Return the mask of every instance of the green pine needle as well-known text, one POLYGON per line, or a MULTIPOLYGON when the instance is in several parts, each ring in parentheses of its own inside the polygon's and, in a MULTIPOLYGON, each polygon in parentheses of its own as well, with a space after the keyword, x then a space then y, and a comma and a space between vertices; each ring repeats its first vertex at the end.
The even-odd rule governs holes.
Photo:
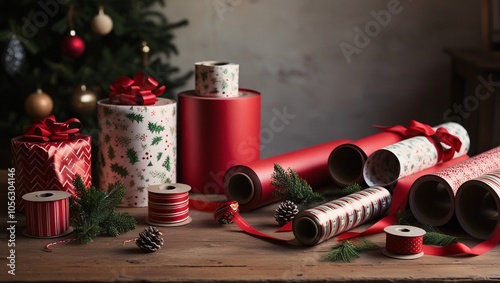
POLYGON ((330 199, 335 199, 340 198, 359 191, 363 190, 363 187, 360 185, 356 183, 355 183, 339 189, 329 191, 326 196, 330 199))
POLYGON ((274 164, 274 171, 271 176, 271 185, 275 186, 273 193, 276 197, 292 201, 298 206, 300 210, 313 206, 316 204, 324 202, 325 198, 312 190, 311 186, 294 171, 290 167, 286 171, 278 164, 274 164))
POLYGON ((352 241, 346 240, 335 246, 328 253, 324 255, 322 259, 323 261, 338 262, 343 262, 345 263, 352 262, 354 259, 359 258, 359 253, 372 250, 379 249, 380 247, 374 243, 370 241, 364 239, 362 240, 352 241))
POLYGON ((98 189, 93 186, 86 188, 80 176, 78 174, 73 183, 75 187, 76 197, 71 197, 70 206, 70 218, 71 224, 75 231, 77 239, 80 243, 90 243, 95 238, 102 235, 115 236, 135 228, 136 221, 129 213, 120 213, 116 212, 116 208, 120 203, 125 194, 125 188, 121 182, 117 182, 110 187, 109 193, 98 189))

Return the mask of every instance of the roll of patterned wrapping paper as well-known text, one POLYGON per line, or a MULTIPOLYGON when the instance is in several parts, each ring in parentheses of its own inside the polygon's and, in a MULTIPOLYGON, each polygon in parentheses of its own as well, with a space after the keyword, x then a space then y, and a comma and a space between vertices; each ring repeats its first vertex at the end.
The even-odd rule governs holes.
POLYGON ((123 105, 111 104, 108 99, 98 101, 98 123, 101 130, 99 137, 99 151, 98 155, 99 161, 100 186, 105 188, 119 180, 123 183, 126 189, 126 193, 120 206, 135 207, 147 207, 147 187, 154 184, 176 182, 176 172, 177 148, 176 141, 177 106, 174 100, 162 98, 158 98, 154 105, 123 105))
POLYGON ((329 184, 331 181, 328 170, 328 156, 333 149, 338 146, 349 141, 347 140, 337 140, 268 158, 233 166, 225 173, 223 185, 225 195, 231 200, 235 200, 239 203, 241 211, 247 211, 258 208, 279 200, 273 194, 274 187, 271 184, 271 177, 274 170, 274 164, 278 164, 285 169, 290 168, 297 172, 300 177, 304 179, 314 188, 329 184))
POLYGON ((457 190, 455 202, 455 207, 457 218, 462 228, 471 236, 478 239, 487 239, 491 237, 495 231, 500 228, 500 219, 499 215, 500 207, 500 169, 497 169, 481 176, 465 182, 457 190))
POLYGON ((480 176, 496 169, 500 169, 500 147, 497 147, 477 155, 462 162, 430 174, 423 175, 415 181, 410 190, 409 197, 409 202, 410 208, 413 214, 418 221, 424 224, 434 226, 440 226, 445 224, 453 217, 455 205, 455 196, 459 187, 465 182, 480 176))
POLYGON ((178 159, 178 181, 190 185, 193 192, 207 194, 223 194, 222 181, 225 172, 231 167, 235 165, 254 161, 260 159, 260 105, 261 97, 259 92, 246 89, 239 89, 239 96, 226 98, 197 96, 195 90, 182 92, 178 95, 179 115, 178 142, 179 146, 178 159))
POLYGON ((72 232, 74 230, 70 227, 69 210, 69 201, 70 193, 61 191, 37 191, 23 195, 22 197, 25 202, 26 230, 24 234, 27 236, 37 238, 52 238, 66 235, 72 232))
POLYGON ((470 145, 470 140, 467 131, 460 125, 456 123, 450 122, 437 126, 429 130, 437 132, 431 133, 427 136, 418 136, 409 138, 376 151, 368 157, 363 170, 363 175, 366 182, 369 186, 384 186, 393 184, 400 178, 411 175, 415 173, 429 168, 446 160, 440 160, 443 155, 449 158, 455 158, 465 155, 469 149, 470 145), (450 141, 452 148, 447 145, 442 145, 443 141, 450 141), (438 135, 443 136, 442 141, 438 135))
POLYGON ((305 245, 314 245, 325 241, 343 232, 356 227, 363 223, 376 217, 384 215, 387 211, 391 203, 391 195, 389 191, 382 187, 371 187, 349 195, 326 203, 316 207, 302 211, 293 219, 293 231, 294 235, 299 242, 305 245))
POLYGON ((209 97, 218 97, 223 98, 240 96, 238 80, 239 80, 239 65, 234 63, 211 61, 206 61, 204 62, 199 62, 195 63, 195 85, 196 93, 198 96, 209 97))
POLYGON ((404 136, 398 133, 392 132, 381 132, 352 142, 340 145, 332 151, 328 159, 328 165, 329 171, 334 182, 342 186, 346 186, 356 183, 360 184, 364 182, 363 173, 363 167, 369 155, 378 150, 384 147, 398 142, 405 138, 404 136))

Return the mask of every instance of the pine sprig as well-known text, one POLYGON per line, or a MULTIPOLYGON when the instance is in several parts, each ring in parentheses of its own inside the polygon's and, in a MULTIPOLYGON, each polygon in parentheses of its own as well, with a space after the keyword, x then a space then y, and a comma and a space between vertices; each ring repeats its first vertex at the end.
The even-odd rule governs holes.
POLYGON ((379 249, 380 247, 374 243, 370 241, 364 239, 362 240, 351 241, 347 240, 343 241, 339 244, 333 247, 328 253, 324 255, 322 259, 323 261, 340 262, 352 262, 354 259, 359 258, 359 253, 372 250, 379 249))
POLYGON ((359 191, 363 190, 363 187, 360 185, 356 183, 355 183, 342 188, 336 190, 332 190, 326 193, 325 196, 326 197, 330 199, 335 199, 340 198, 359 191))
MULTIPOLYGON (((458 241, 458 238, 453 236, 442 233, 439 229, 433 226, 427 225, 420 225, 422 229, 426 231, 426 233, 423 238, 423 243, 427 245, 440 246, 444 246, 459 242, 458 241)), ((403 210, 405 211, 400 211, 396 214, 397 220, 397 225, 412 225, 416 220, 413 215, 409 210, 403 210)))
POLYGON ((277 197, 292 201, 294 203, 299 207, 299 210, 306 208, 325 201, 325 198, 312 190, 311 186, 294 171, 290 167, 286 171, 278 164, 274 164, 274 171, 271 176, 271 185, 275 187, 273 194, 277 197))
POLYGON ((121 182, 117 182, 110 187, 109 193, 103 190, 99 190, 93 186, 87 188, 78 174, 73 183, 75 188, 76 197, 71 196, 70 207, 71 224, 75 231, 77 239, 80 243, 90 243, 95 238, 102 235, 115 236, 135 228, 136 221, 129 213, 120 213, 116 212, 116 207, 121 201, 125 193, 125 188, 121 182))

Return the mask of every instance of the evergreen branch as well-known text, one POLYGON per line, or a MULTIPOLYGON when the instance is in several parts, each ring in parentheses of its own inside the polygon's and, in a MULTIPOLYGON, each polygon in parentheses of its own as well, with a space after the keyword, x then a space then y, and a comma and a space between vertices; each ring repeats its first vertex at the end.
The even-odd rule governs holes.
POLYGON ((335 199, 340 198, 359 191, 364 189, 363 188, 361 185, 355 183, 347 186, 346 187, 335 190, 332 190, 326 193, 325 196, 326 197, 329 199, 335 199))
POLYGON ((121 201, 125 193, 125 188, 121 182, 117 182, 110 187, 110 193, 98 189, 93 186, 86 188, 80 176, 78 174, 72 184, 75 186, 76 197, 71 197, 70 206, 70 222, 75 231, 78 242, 83 243, 90 243, 95 238, 102 235, 116 236, 124 232, 134 229, 136 222, 134 218, 129 213, 118 213, 115 211, 116 207, 121 201))
POLYGON ((286 171, 278 164, 274 164, 274 171, 271 176, 271 185, 275 187, 273 193, 276 197, 292 201, 299 207, 299 210, 310 207, 316 204, 324 202, 325 198, 312 190, 311 186, 294 171, 290 168, 286 171))
POLYGON ((359 253, 372 250, 379 249, 380 247, 374 243, 367 240, 363 240, 353 241, 346 240, 335 246, 326 254, 322 258, 323 261, 340 262, 345 262, 343 263, 352 262, 354 259, 359 258, 359 253))

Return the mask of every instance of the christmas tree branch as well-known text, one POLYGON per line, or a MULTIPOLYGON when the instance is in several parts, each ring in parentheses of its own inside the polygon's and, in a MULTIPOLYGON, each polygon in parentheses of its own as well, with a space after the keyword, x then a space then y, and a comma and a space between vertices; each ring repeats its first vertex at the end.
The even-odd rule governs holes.
POLYGON ((274 171, 271 176, 272 180, 271 183, 275 188, 273 194, 277 197, 292 201, 294 203, 299 207, 299 210, 313 206, 316 204, 324 202, 325 198, 312 190, 311 186, 294 171, 290 167, 286 171, 278 164, 274 164, 274 171))

